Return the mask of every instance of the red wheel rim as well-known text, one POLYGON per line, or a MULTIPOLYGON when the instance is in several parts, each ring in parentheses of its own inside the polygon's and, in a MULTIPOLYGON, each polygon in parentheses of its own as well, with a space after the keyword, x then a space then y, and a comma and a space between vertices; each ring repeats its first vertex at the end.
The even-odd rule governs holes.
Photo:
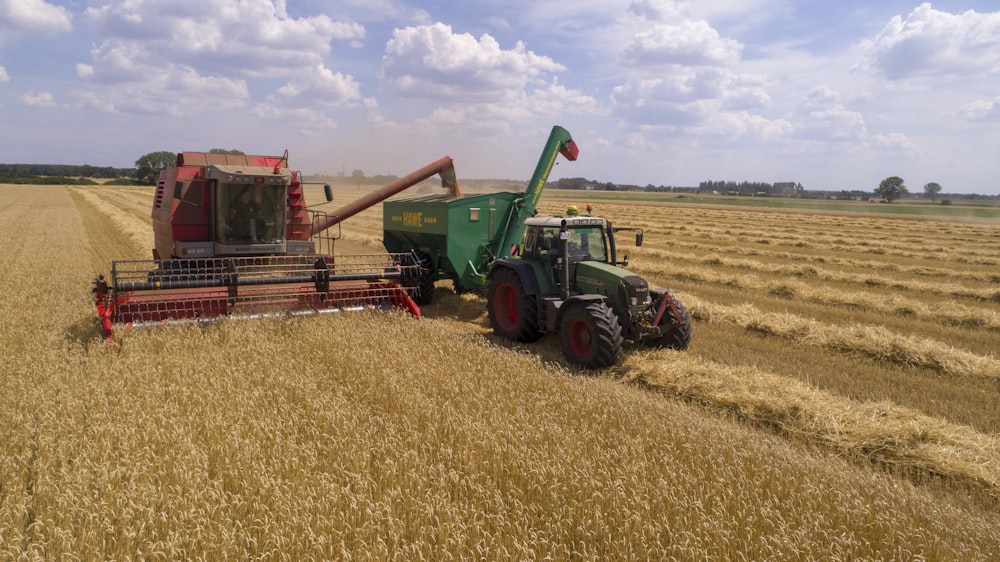
POLYGON ((592 336, 590 328, 586 321, 581 319, 574 319, 569 326, 568 331, 569 342, 571 347, 576 355, 581 356, 587 355, 592 350, 592 336))
POLYGON ((494 312, 497 322, 502 329, 506 331, 513 330, 518 323, 520 314, 517 309, 517 292, 511 284, 507 283, 501 283, 495 291, 494 304, 494 312))

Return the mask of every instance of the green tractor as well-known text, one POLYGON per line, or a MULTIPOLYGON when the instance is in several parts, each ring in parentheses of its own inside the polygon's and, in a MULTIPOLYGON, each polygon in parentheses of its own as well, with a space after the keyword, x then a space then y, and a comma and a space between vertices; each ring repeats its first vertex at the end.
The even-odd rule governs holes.
POLYGON ((636 245, 642 245, 642 229, 614 227, 605 219, 568 213, 566 217, 534 218, 544 185, 559 155, 574 162, 579 150, 566 129, 554 126, 524 193, 500 192, 461 196, 457 183, 450 194, 423 194, 389 199, 383 206, 383 242, 387 252, 411 252, 421 264, 422 275, 411 297, 421 306, 430 302, 437 280, 450 279, 458 292, 486 290, 489 318, 495 334, 521 342, 531 342, 550 332, 560 332, 566 356, 572 363, 590 368, 602 368, 616 363, 625 340, 685 350, 691 338, 691 320, 684 306, 666 290, 650 291, 644 279, 618 266, 627 266, 627 258, 618 262, 614 234, 619 231, 636 231, 636 245))
POLYGON ((492 263, 488 276, 487 303, 489 319, 495 334, 520 342, 534 342, 546 333, 559 333, 564 354, 571 363, 589 368, 603 368, 614 364, 620 356, 624 340, 667 348, 686 349, 691 339, 691 320, 686 308, 667 290, 650 290, 644 278, 618 266, 627 266, 628 257, 618 262, 615 233, 626 230, 636 231, 636 246, 643 244, 641 229, 614 228, 607 219, 577 215, 571 206, 567 217, 543 217, 527 219, 523 248, 519 257, 498 260, 492 263))

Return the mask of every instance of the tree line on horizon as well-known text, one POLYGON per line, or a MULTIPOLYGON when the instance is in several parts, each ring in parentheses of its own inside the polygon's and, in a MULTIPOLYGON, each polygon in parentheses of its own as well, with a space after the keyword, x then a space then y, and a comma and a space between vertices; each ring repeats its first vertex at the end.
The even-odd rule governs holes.
MULTIPOLYGON (((704 180, 697 186, 687 186, 619 184, 608 181, 604 182, 581 177, 559 179, 553 182, 554 188, 568 190, 633 191, 679 193, 715 193, 727 195, 825 197, 852 199, 868 197, 873 194, 891 201, 909 195, 902 179, 891 175, 871 190, 833 190, 807 191, 799 182, 765 182, 721 180, 704 180)), ((152 185, 156 183, 160 171, 175 164, 177 155, 169 151, 157 151, 140 156, 134 168, 118 168, 106 166, 51 164, 0 164, 0 183, 15 184, 73 184, 90 185, 97 184, 93 179, 112 180, 101 182, 106 185, 125 184, 152 185)), ((934 181, 924 185, 924 193, 933 201, 939 195, 960 199, 1000 198, 996 196, 973 194, 941 194, 942 186, 934 181)), ((363 170, 354 170, 348 179, 358 184, 388 184, 398 178, 393 175, 366 175, 363 170)), ((240 150, 214 148, 209 153, 246 154, 240 150)))
POLYGON ((780 182, 774 183, 743 181, 741 182, 708 180, 700 182, 697 187, 660 185, 649 184, 642 186, 631 184, 616 184, 612 182, 602 182, 580 177, 575 178, 563 178, 556 181, 555 185, 558 189, 581 190, 628 191, 694 193, 710 193, 752 195, 766 194, 771 195, 783 195, 799 193, 805 190, 801 183, 793 182, 780 182))
POLYGON ((127 179, 129 183, 134 183, 136 168, 99 167, 88 165, 40 164, 0 164, 0 183, 13 184, 70 184, 89 185, 98 183, 92 179, 106 179, 110 180, 127 179))

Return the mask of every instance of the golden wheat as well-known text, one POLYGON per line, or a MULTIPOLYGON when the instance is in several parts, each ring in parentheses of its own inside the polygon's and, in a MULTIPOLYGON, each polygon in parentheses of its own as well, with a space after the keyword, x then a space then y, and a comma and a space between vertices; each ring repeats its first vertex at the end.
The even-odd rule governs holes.
MULTIPOLYGON (((15 242, 0 257, 1 303, 6 313, 0 333, 8 358, 0 370, 0 559, 376 559, 380 560, 455 559, 763 559, 831 560, 888 559, 987 560, 998 557, 1000 526, 996 511, 997 445, 994 437, 890 403, 850 401, 751 365, 728 367, 694 346, 687 353, 631 350, 609 377, 579 377, 564 366, 551 337, 534 346, 506 346, 488 334, 481 297, 451 295, 443 288, 422 322, 392 311, 165 328, 124 332, 112 353, 99 335, 87 287, 96 272, 108 270, 108 253, 149 255, 131 219, 142 220, 118 190, 86 198, 77 188, 0 186, 0 234, 15 242), (887 474, 876 467, 895 464, 906 468, 887 474)), ((692 310, 721 314, 737 312, 692 294, 692 310)))

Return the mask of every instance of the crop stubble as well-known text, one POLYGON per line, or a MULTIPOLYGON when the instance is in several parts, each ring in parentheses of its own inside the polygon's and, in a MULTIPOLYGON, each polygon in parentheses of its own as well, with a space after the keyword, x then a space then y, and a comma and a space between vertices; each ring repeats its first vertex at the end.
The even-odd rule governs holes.
MULTIPOLYGON (((753 284, 718 290, 712 277, 755 269, 755 263, 706 263, 665 253, 672 241, 766 250, 754 275, 777 281, 798 263, 816 263, 822 256, 874 265, 877 270, 928 268, 936 286, 962 284, 987 270, 997 252, 965 247, 996 236, 996 228, 930 223, 909 234, 903 220, 880 225, 853 218, 822 218, 833 239, 799 244, 779 214, 706 211, 704 232, 691 232, 701 217, 667 207, 600 205, 618 223, 646 227, 647 244, 633 253, 633 270, 681 291, 695 314, 695 341, 688 353, 630 350, 622 366, 603 377, 571 376, 550 338, 526 348, 492 340, 476 296, 456 296, 442 283, 423 323, 399 314, 368 314, 130 333, 112 354, 100 340, 86 287, 114 259, 145 257, 151 235, 137 207, 152 190, 1 187, 4 238, 18 241, 3 258, 4 308, 10 312, 0 331, 9 358, 0 375, 0 430, 8 446, 0 455, 0 557, 55 558, 68 553, 80 558, 446 558, 460 555, 504 559, 574 558, 929 559, 987 559, 998 556, 996 413, 960 414, 962 393, 996 404, 995 358, 979 343, 983 326, 955 325, 933 346, 920 347, 937 321, 911 312, 919 338, 895 325, 887 334, 899 356, 875 356, 859 348, 827 341, 879 325, 887 311, 833 301, 803 303, 753 284), (959 370, 918 364, 906 353, 931 353, 969 355, 987 367, 959 370), (849 380, 892 378, 909 390, 851 396, 849 380), (951 406, 935 406, 918 388, 932 381, 956 388, 951 406), (925 233, 939 246, 957 244, 955 259, 914 256, 925 233), (897 240, 882 254, 853 238, 887 230, 897 240), (848 380, 824 372, 824 365, 850 368, 848 380), (675 280, 672 264, 701 275, 675 280), (749 240, 739 232, 750 218, 758 219, 749 240), (783 365, 782 353, 803 358, 783 365), (895 476, 877 468, 902 466, 895 476)), ((810 287, 819 296, 827 283, 869 295, 887 292, 832 269, 810 287)), ((377 244, 379 216, 374 209, 345 231, 353 245, 377 244)), ((913 283, 892 289, 918 303, 928 287, 913 283)), ((953 294, 963 305, 996 312, 995 302, 953 294)))

